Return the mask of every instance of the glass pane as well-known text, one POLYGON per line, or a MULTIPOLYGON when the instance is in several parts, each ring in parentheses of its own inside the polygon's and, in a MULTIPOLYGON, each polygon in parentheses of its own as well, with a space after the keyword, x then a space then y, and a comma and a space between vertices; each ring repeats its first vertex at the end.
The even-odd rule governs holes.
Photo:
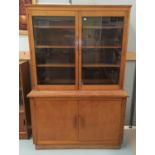
POLYGON ((83 25, 82 34, 82 45, 85 46, 121 46, 122 42, 123 26, 123 17, 83 17, 82 21, 83 25))
POLYGON ((36 26, 75 26, 75 18, 71 16, 72 17, 66 16, 68 17, 62 16, 48 16, 50 17, 44 16, 37 16, 33 17, 33 25, 36 26))
POLYGON ((70 85, 75 83, 75 69, 73 68, 66 68, 62 67, 64 68, 57 67, 59 68, 51 67, 39 67, 41 68, 37 68, 38 84, 39 84, 43 85, 41 84, 56 85, 66 85, 70 84, 70 85))
POLYGON ((83 17, 82 21, 83 20, 82 24, 83 22, 83 26, 123 26, 123 22, 124 18, 123 20, 124 17, 99 17, 95 16, 97 17, 83 17))
POLYGON ((119 82, 119 78, 121 59, 122 42, 123 32, 124 17, 82 17, 82 80, 83 84, 87 84, 91 85, 96 84, 118 84, 119 82))
POLYGON ((121 50, 119 49, 105 49, 101 48, 97 49, 97 48, 90 49, 84 48, 86 49, 83 49, 82 61, 83 65, 88 64, 120 64, 121 54, 121 50))
POLYGON ((100 84, 98 85, 103 84, 105 85, 110 84, 117 84, 119 80, 119 69, 117 68, 105 68, 107 67, 101 68, 102 67, 98 68, 92 68, 94 67, 90 68, 84 67, 82 69, 83 80, 83 84, 91 84, 91 85, 95 84, 93 85, 100 84))
POLYGON ((55 46, 64 45, 69 46, 74 45, 75 39, 75 22, 74 17, 33 17, 33 23, 35 43, 36 46, 45 45, 51 45, 55 46))
POLYGON ((48 63, 53 64, 57 63, 62 64, 75 64, 75 55, 74 48, 72 49, 64 49, 52 48, 48 49, 48 48, 46 49, 37 49, 36 52, 36 63, 39 64, 50 64, 48 63))
POLYGON ((121 47, 122 30, 120 29, 108 29, 110 30, 106 29, 87 29, 83 30, 83 38, 82 38, 83 40, 82 45, 85 46, 117 46, 121 47))
POLYGON ((34 34, 36 58, 37 76, 38 84, 43 85, 71 85, 75 84, 75 17, 66 17, 57 16, 59 17, 53 16, 47 17, 41 16, 43 17, 33 17, 33 26, 34 34))
POLYGON ((35 29, 34 33, 35 39, 35 45, 39 46, 40 45, 50 45, 57 46, 62 45, 66 46, 71 45, 69 46, 74 45, 74 29, 59 29, 56 28, 52 29, 35 29))

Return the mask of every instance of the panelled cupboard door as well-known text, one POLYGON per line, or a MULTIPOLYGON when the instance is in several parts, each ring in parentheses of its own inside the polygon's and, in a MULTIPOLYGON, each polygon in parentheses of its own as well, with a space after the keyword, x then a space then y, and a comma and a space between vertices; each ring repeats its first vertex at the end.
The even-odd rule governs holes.
POLYGON ((106 141, 108 142, 119 141, 120 137, 121 128, 122 118, 122 104, 121 100, 112 101, 104 100, 94 100, 96 101, 91 100, 88 100, 84 101, 80 101, 79 104, 79 140, 84 141, 106 141))
POLYGON ((37 100, 35 104, 35 113, 36 121, 35 125, 36 125, 37 142, 41 144, 44 144, 44 142, 49 143, 53 141, 72 141, 77 140, 77 121, 76 123, 77 117, 77 105, 76 101, 62 100, 58 100, 44 99, 38 98, 40 99, 35 99, 37 100))
POLYGON ((108 89, 108 88, 112 89, 116 89, 120 88, 124 74, 124 68, 123 68, 125 60, 126 47, 126 43, 124 40, 126 36, 127 26, 125 23, 127 23, 128 18, 127 14, 121 11, 114 12, 104 11, 98 11, 92 12, 86 11, 79 13, 79 50, 80 56, 79 61, 79 83, 81 89, 108 89))
POLYGON ((42 13, 37 11, 33 11, 29 19, 30 24, 29 25, 29 29, 31 34, 29 35, 31 43, 30 42, 32 52, 31 53, 32 59, 33 61, 32 66, 33 72, 32 70, 32 75, 33 79, 32 80, 34 88, 35 86, 39 89, 47 89, 45 90, 52 89, 77 89, 78 83, 78 68, 77 70, 78 64, 78 46, 77 42, 78 32, 78 26, 77 21, 78 23, 76 12, 70 11, 48 11, 48 14, 45 10, 42 13))

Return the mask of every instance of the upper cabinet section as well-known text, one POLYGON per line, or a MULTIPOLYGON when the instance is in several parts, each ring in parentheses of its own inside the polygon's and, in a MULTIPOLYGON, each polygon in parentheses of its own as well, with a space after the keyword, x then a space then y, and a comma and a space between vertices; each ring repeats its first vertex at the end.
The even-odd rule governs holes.
POLYGON ((33 89, 44 90, 75 90, 79 89, 86 90, 94 90, 119 89, 123 88, 125 64, 125 60, 127 45, 128 32, 129 18, 130 6, 79 6, 71 5, 61 6, 57 5, 53 6, 47 5, 31 5, 27 6, 28 24, 30 48, 32 63, 32 79, 33 89))

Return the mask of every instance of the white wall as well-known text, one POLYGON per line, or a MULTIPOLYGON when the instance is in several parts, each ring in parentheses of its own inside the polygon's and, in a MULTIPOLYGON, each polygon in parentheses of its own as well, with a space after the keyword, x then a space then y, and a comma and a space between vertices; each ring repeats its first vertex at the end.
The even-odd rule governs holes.
POLYGON ((19 38, 19 51, 29 51, 29 46, 28 39, 27 35, 20 35, 19 38))
MULTIPOLYGON (((135 7, 136 3, 135 0, 72 0, 72 4, 97 4, 116 5, 114 4, 119 5, 134 5, 132 6, 130 22, 129 36, 128 51, 136 51, 136 33, 135 35, 136 31, 136 5, 135 7)), ((28 51, 29 49, 28 40, 27 36, 20 36, 19 39, 19 51, 28 51)), ((68 4, 69 2, 69 0, 38 0, 38 3, 64 3, 68 4)))

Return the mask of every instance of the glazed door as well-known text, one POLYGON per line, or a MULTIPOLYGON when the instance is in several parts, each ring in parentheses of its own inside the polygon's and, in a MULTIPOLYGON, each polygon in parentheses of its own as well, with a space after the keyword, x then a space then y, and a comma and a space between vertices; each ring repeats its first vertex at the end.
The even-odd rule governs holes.
POLYGON ((43 143, 49 144, 47 143, 52 144, 52 140, 54 142, 59 141, 57 142, 67 143, 67 141, 72 141, 77 140, 77 135, 78 131, 77 124, 77 102, 72 100, 54 100, 46 98, 45 99, 41 98, 37 98, 39 99, 36 99, 35 107, 35 111, 36 123, 35 122, 36 127, 35 127, 37 131, 36 130, 37 140, 38 144, 45 144, 43 143))
POLYGON ((123 112, 121 100, 105 100, 101 99, 103 100, 90 100, 80 101, 79 104, 79 140, 84 141, 107 141, 112 142, 117 141, 120 139, 122 124, 122 116, 123 112))
POLYGON ((59 89, 63 90, 68 89, 77 89, 78 83, 77 75, 78 57, 78 51, 77 36, 78 32, 77 25, 77 17, 76 13, 72 12, 63 11, 49 11, 47 14, 45 11, 41 13, 37 12, 33 12, 31 18, 32 26, 33 36, 32 41, 33 39, 33 50, 36 52, 32 52, 32 58, 33 56, 35 61, 32 65, 35 72, 33 76, 33 82, 35 86, 39 89, 59 89))
POLYGON ((106 89, 110 88, 114 89, 114 88, 118 89, 121 81, 120 76, 121 65, 123 61, 121 60, 123 44, 123 39, 124 25, 125 19, 123 14, 119 13, 114 14, 112 11, 112 13, 106 12, 82 12, 80 16, 80 21, 79 25, 80 29, 80 41, 79 46, 80 58, 80 66, 79 70, 80 76, 80 88, 83 89, 102 89, 106 88, 106 89))

